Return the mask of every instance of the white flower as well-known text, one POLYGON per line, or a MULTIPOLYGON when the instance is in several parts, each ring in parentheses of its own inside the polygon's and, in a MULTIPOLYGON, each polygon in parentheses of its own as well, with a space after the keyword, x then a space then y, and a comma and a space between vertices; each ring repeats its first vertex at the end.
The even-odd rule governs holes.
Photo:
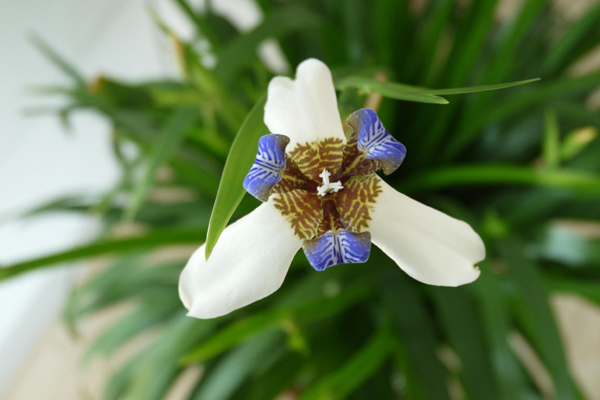
POLYGON ((485 250, 482 240, 469 225, 411 199, 392 188, 373 172, 381 168, 388 175, 401 164, 406 154, 405 147, 389 134, 373 110, 363 109, 352 114, 347 122, 354 130, 352 137, 346 140, 338 111, 335 91, 329 69, 320 61, 311 58, 299 65, 295 80, 277 76, 270 82, 264 120, 272 134, 260 139, 257 157, 244 183, 247 191, 264 202, 261 206, 225 229, 207 262, 203 245, 194 253, 182 273, 179 286, 180 296, 190 315, 199 318, 212 318, 221 316, 270 295, 280 287, 295 254, 302 247, 312 266, 319 271, 337 264, 352 262, 365 262, 369 257, 371 242, 378 246, 410 276, 424 283, 442 286, 457 286, 475 281, 481 272, 474 265, 485 258, 485 250))

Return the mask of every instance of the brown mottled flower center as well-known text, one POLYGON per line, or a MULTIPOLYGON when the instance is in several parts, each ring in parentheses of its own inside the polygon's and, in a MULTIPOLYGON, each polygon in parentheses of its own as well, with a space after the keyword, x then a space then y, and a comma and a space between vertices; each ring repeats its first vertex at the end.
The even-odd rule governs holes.
POLYGON ((356 135, 352 135, 345 146, 341 139, 329 138, 322 141, 297 145, 286 157, 286 168, 280 181, 274 186, 272 191, 276 208, 288 219, 296 235, 303 239, 310 239, 321 236, 331 230, 345 229, 351 231, 360 232, 368 228, 369 215, 376 198, 381 191, 378 177, 373 173, 381 167, 378 162, 367 158, 358 150, 356 135))

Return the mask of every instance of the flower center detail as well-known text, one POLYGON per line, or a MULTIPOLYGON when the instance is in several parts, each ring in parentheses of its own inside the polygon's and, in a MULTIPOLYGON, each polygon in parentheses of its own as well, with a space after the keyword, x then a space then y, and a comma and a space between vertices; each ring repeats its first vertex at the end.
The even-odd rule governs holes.
POLYGON ((344 188, 341 181, 334 182, 330 182, 331 173, 327 169, 323 169, 323 172, 318 176, 322 178, 323 184, 317 188, 317 194, 322 197, 332 192, 337 192, 344 188))

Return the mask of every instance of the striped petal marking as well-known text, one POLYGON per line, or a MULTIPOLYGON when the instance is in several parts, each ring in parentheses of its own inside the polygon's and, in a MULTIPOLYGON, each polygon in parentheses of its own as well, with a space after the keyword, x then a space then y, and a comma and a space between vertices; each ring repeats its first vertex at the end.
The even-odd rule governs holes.
POLYGON ((285 149, 290 140, 287 136, 275 134, 271 134, 263 136, 259 139, 257 156, 249 172, 244 180, 243 185, 244 189, 256 198, 264 202, 267 201, 272 189, 281 179, 286 166, 286 162, 285 149))
POLYGON ((361 109, 353 113, 348 117, 347 122, 353 129, 357 136, 357 144, 358 150, 365 154, 366 158, 376 160, 380 163, 385 174, 387 175, 393 172, 401 165, 406 155, 406 147, 389 134, 378 117, 375 111, 370 109, 361 109))
POLYGON ((344 229, 340 229, 336 231, 330 231, 318 238, 303 241, 303 249, 306 256, 313 268, 318 271, 322 271, 334 265, 348 263, 361 263, 366 262, 369 257, 371 244, 371 236, 369 232, 355 233, 344 229))
POLYGON ((272 134, 260 138, 256 159, 244 181, 244 188, 255 197, 264 202, 273 197, 273 205, 289 223, 297 237, 303 241, 304 252, 312 266, 319 271, 340 264, 365 262, 370 255, 371 235, 367 230, 376 199, 381 191, 378 177, 374 172, 380 169, 389 174, 401 164, 407 150, 387 132, 373 109, 363 109, 352 114, 346 121, 355 131, 346 142, 338 138, 328 138, 305 144, 296 143, 291 151, 286 152, 290 139, 284 135, 272 134))

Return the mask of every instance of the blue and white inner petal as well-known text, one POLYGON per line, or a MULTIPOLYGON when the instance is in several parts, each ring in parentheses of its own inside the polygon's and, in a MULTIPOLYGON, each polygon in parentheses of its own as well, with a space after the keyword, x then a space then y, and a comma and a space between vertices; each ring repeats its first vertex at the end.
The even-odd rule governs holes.
POLYGON ((348 119, 348 124, 353 128, 357 135, 357 145, 359 150, 365 154, 367 158, 377 160, 381 163, 383 170, 386 175, 395 171, 402 163, 406 155, 406 150, 405 146, 395 139, 385 128, 374 110, 368 109, 361 109, 350 115, 348 119))
POLYGON ((270 134, 264 136, 259 139, 257 156, 249 172, 243 182, 243 186, 246 191, 258 199, 264 202, 268 199, 271 190, 281 179, 286 166, 285 153, 285 149, 290 140, 286 135, 270 134))
POLYGON ((371 244, 371 236, 369 232, 356 233, 342 229, 335 231, 330 230, 324 235, 318 238, 304 241, 303 246, 304 253, 312 266, 318 271, 322 271, 329 267, 339 264, 350 263, 362 263, 367 261, 369 257, 371 244))

